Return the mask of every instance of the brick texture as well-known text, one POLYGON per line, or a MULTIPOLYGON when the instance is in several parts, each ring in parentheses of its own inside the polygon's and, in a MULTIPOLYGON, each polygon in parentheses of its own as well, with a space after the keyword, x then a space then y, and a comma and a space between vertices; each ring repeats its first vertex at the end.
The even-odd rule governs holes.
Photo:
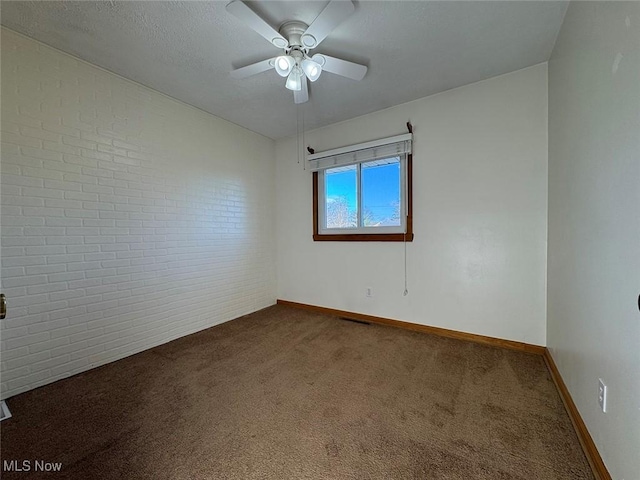
POLYGON ((2 290, 8 297, 9 315, 1 324, 1 393, 2 399, 126 356, 275 303, 274 190, 274 142, 8 30, 2 28, 1 192, 2 290))

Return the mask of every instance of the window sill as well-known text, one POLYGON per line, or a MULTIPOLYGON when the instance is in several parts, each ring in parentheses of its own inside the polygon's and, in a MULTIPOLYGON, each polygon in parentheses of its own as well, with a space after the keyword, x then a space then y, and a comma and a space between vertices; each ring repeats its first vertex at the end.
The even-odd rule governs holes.
POLYGON ((407 233, 406 235, 402 233, 389 233, 385 234, 313 234, 313 241, 339 241, 343 242, 348 241, 373 242, 413 242, 413 233, 407 233))

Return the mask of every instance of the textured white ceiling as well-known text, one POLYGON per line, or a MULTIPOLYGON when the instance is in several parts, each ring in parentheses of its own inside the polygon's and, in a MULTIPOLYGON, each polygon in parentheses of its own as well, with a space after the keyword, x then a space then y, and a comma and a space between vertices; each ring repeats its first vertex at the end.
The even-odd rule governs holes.
MULTIPOLYGON (((296 106, 291 92, 284 88, 284 81, 274 70, 243 80, 231 80, 229 70, 276 55, 278 50, 224 10, 227 2, 141 1, 1 1, 1 17, 3 25, 249 129, 275 139, 296 134, 296 106)), ((536 64, 548 60, 568 4, 564 1, 463 2, 399 1, 359 1, 354 14, 337 27, 316 51, 369 65, 368 75, 360 82, 325 73, 310 87, 310 101, 302 106, 305 129, 312 129, 536 64)), ((284 21, 296 19, 310 24, 328 2, 261 1, 248 3, 254 10, 263 14, 277 29, 284 21)))

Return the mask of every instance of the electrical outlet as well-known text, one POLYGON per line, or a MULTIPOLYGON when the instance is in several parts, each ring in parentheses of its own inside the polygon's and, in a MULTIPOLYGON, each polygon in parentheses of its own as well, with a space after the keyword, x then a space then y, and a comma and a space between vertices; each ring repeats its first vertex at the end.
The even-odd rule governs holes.
POLYGON ((607 403, 607 387, 604 383, 602 379, 599 379, 598 396, 598 403, 601 408, 602 412, 606 413, 607 403))
POLYGON ((371 287, 367 287, 365 291, 365 296, 368 297, 372 297, 373 295, 373 291, 371 287))

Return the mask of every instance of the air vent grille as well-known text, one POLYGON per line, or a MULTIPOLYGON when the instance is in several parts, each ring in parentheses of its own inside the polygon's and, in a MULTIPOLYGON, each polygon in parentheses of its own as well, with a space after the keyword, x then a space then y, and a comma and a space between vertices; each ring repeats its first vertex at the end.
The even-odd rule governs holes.
POLYGON ((1 401, 0 406, 0 421, 6 420, 12 416, 8 407, 5 401, 1 401))

